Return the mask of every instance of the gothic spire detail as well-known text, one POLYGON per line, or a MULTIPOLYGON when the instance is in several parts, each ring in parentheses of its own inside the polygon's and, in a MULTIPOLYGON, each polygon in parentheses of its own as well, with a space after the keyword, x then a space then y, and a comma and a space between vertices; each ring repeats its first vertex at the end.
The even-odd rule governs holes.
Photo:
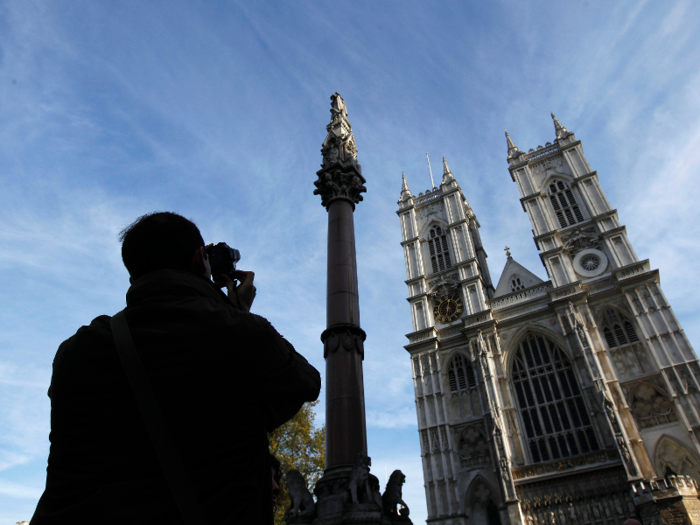
POLYGON ((556 138, 559 139, 565 138, 572 134, 572 133, 567 130, 559 121, 552 111, 550 116, 552 117, 555 129, 556 138))
POLYGON ((314 183, 316 187, 314 193, 322 196, 322 205, 326 207, 334 200, 341 199, 349 201, 353 206, 363 200, 361 193, 366 192, 365 180, 361 173, 361 167, 357 160, 357 150, 345 103, 342 97, 337 92, 331 96, 331 121, 326 127, 327 135, 323 143, 321 151, 323 158, 322 169, 317 172, 318 178, 314 183))
POLYGON ((401 193, 400 200, 405 200, 411 197, 412 195, 409 188, 406 180, 405 173, 402 172, 402 188, 401 193))
POLYGON ((453 175, 448 165, 444 156, 443 157, 443 177, 442 184, 447 184, 455 180, 453 175))
POLYGON ((514 159, 521 155, 525 154, 519 150, 515 145, 512 140, 509 134, 506 129, 505 134, 507 140, 508 154, 508 160, 514 159))

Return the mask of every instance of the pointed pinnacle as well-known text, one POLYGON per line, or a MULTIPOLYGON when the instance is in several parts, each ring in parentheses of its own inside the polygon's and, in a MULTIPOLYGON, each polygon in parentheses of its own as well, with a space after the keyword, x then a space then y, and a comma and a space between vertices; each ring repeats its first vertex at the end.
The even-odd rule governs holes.
POLYGON ((408 186, 404 172, 402 172, 402 193, 408 193, 410 196, 410 190, 408 186))
POLYGON ((509 134, 506 129, 505 134, 505 135, 507 139, 507 145, 509 150, 512 149, 517 149, 509 135, 509 134))
POLYGON ((555 133, 558 139, 559 138, 565 133, 568 133, 568 130, 562 125, 554 114, 555 113, 551 112, 551 116, 553 120, 555 128, 555 133))
POLYGON ((448 174, 452 175, 452 174, 444 156, 443 157, 443 175, 447 175, 448 174))
POLYGON ((442 184, 447 184, 455 180, 453 175, 448 165, 444 156, 443 157, 443 175, 442 184))

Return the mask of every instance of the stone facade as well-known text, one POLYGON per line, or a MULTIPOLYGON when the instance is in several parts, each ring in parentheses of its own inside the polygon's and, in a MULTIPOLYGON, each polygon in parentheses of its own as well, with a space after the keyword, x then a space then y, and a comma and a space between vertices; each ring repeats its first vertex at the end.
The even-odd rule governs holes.
POLYGON ((698 487, 700 480, 700 364, 660 287, 658 271, 638 258, 616 213, 606 198, 577 138, 553 116, 556 140, 524 154, 507 135, 509 171, 521 194, 521 204, 531 220, 535 242, 550 279, 546 283, 509 257, 497 286, 493 286, 479 235, 479 222, 445 161, 442 185, 413 197, 404 178, 398 209, 407 274, 408 298, 413 325, 406 348, 412 361, 429 522, 444 524, 620 524, 632 517, 645 524, 700 523, 698 487))

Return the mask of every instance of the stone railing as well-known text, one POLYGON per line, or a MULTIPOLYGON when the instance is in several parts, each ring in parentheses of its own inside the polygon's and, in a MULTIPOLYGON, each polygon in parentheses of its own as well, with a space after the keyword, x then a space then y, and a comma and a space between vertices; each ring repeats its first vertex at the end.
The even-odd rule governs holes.
POLYGON ((516 482, 522 479, 549 474, 553 474, 558 472, 596 465, 619 462, 619 456, 617 451, 612 449, 566 458, 559 460, 535 464, 529 466, 517 467, 511 468, 513 477, 516 482))
POLYGON ((551 290, 551 285, 547 284, 513 293, 494 300, 489 303, 492 309, 497 309, 501 308, 522 302, 534 297, 547 295, 548 291, 551 290))
POLYGON ((479 324, 490 320, 493 318, 491 312, 487 310, 485 311, 479 312, 468 317, 464 319, 465 326, 471 326, 479 324))
POLYGON ((555 143, 542 149, 538 149, 531 153, 526 154, 525 158, 529 161, 535 160, 539 158, 543 157, 556 152, 559 150, 558 144, 555 143))
POLYGON ((649 260, 644 260, 618 269, 614 272, 617 279, 621 280, 635 276, 644 273, 649 270, 649 260))
POLYGON ((435 329, 431 326, 430 328, 408 334, 405 335, 409 340, 410 344, 416 343, 430 339, 436 337, 437 334, 435 329))
POLYGON ((463 326, 459 325, 461 326, 452 327, 444 329, 438 331, 438 337, 440 340, 445 339, 461 334, 463 326))
POLYGON ((417 200, 413 202, 416 206, 428 203, 441 197, 442 196, 442 192, 439 188, 435 190, 417 198, 417 200))
POLYGON ((632 484, 632 495, 634 500, 637 505, 648 503, 660 498, 683 496, 689 496, 695 499, 700 494, 700 490, 698 484, 692 477, 683 475, 671 475, 666 478, 662 478, 637 481, 632 484))
POLYGON ((582 291, 581 283, 574 283, 571 285, 565 285, 549 291, 549 294, 552 301, 555 301, 578 293, 582 291))

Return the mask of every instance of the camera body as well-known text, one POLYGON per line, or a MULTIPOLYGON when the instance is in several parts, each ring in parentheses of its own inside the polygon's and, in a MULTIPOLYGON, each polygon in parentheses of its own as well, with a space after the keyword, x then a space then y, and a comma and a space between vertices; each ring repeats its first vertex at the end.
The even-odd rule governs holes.
POLYGON ((236 270, 236 265, 239 261, 241 256, 239 250, 231 248, 225 242, 221 242, 207 250, 213 278, 216 280, 220 275, 225 274, 233 280, 233 275, 236 270))

